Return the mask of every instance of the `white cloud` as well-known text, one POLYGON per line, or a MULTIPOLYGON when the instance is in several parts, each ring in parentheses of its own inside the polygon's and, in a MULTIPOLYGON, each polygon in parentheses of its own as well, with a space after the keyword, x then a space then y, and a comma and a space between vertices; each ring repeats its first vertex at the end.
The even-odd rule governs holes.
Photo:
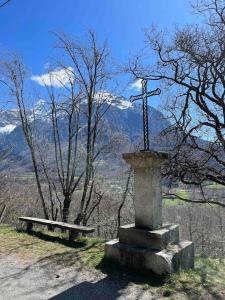
POLYGON ((73 72, 73 68, 71 67, 67 67, 69 68, 57 69, 44 74, 35 76, 31 76, 31 80, 35 81, 36 82, 42 86, 53 86, 59 88, 63 86, 67 86, 69 84, 70 80, 73 80, 74 76, 72 70, 73 72))
POLYGON ((143 79, 137 79, 136 81, 131 84, 130 84, 129 88, 132 89, 137 90, 135 91, 140 91, 142 87, 142 82, 141 84, 142 80, 143 79))

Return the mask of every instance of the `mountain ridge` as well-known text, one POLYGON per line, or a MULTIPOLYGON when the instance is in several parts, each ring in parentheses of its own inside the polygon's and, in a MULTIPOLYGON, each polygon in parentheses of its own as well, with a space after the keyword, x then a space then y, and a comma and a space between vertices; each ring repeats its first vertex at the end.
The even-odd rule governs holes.
MULTIPOLYGON (((120 96, 110 107, 104 115, 103 120, 105 128, 110 128, 111 132, 125 136, 131 144, 137 144, 137 142, 142 143, 143 128, 142 105, 138 103, 132 104, 124 98, 120 96)), ((15 109, 10 110, 0 111, 0 144, 2 149, 9 147, 11 150, 10 156, 14 164, 17 160, 27 164, 30 156, 29 153, 24 136, 20 120, 19 111, 15 109)), ((150 146, 158 147, 156 140, 162 131, 171 125, 168 120, 166 120, 161 112, 150 106, 148 106, 149 120, 150 146)), ((46 110, 44 100, 41 100, 36 103, 33 110, 28 110, 27 114, 32 124, 33 115, 35 110, 35 116, 38 121, 38 126, 51 136, 51 126, 47 111, 46 110)), ((62 132, 66 127, 66 121, 62 115, 62 119, 60 116, 60 125, 62 128, 62 132)))

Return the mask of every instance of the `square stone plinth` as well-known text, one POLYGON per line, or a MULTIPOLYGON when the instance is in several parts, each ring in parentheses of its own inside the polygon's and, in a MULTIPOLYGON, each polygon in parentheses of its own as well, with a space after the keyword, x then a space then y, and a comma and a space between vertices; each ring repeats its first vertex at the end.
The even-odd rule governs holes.
POLYGON ((137 228, 136 229, 135 224, 128 224, 130 225, 125 225, 120 227, 118 233, 119 241, 124 244, 133 245, 137 247, 143 247, 149 249, 161 250, 166 248, 169 243, 170 243, 174 244, 179 242, 179 226, 175 224, 164 224, 161 229, 151 231, 137 228))
POLYGON ((168 154, 160 152, 152 151, 138 151, 140 152, 129 153, 123 154, 123 159, 131 166, 134 171, 134 199, 135 219, 135 223, 136 227, 149 230, 153 230, 161 228, 162 224, 162 210, 161 187, 161 168, 165 161, 168 157, 168 154))
POLYGON ((105 249, 105 253, 107 258, 115 259, 117 261, 122 265, 124 265, 141 270, 144 269, 149 270, 159 275, 166 275, 178 271, 182 269, 188 269, 194 267, 194 247, 192 242, 188 241, 180 241, 178 244, 170 245, 166 249, 159 251, 136 247, 129 245, 121 243, 116 239, 110 241, 106 243, 105 249))

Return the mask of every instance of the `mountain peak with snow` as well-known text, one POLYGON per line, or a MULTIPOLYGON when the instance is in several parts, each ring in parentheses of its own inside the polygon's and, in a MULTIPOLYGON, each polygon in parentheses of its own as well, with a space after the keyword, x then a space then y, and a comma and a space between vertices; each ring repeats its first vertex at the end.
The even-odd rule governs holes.
POLYGON ((0 134, 8 134, 12 132, 16 127, 17 126, 13 124, 10 124, 0 127, 0 134))
POLYGON ((122 110, 134 107, 132 103, 125 98, 125 97, 112 94, 113 93, 106 92, 102 92, 100 93, 96 93, 96 95, 95 97, 97 102, 99 98, 100 99, 106 103, 112 106, 116 106, 118 108, 122 110))

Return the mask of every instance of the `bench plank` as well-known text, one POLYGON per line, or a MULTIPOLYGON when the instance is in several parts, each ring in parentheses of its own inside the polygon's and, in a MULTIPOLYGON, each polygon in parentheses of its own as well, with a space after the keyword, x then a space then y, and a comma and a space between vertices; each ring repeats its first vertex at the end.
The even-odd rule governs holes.
POLYGON ((54 221, 50 220, 36 218, 28 217, 19 217, 19 220, 22 221, 44 225, 53 225, 54 227, 63 228, 70 230, 82 232, 89 233, 91 233, 95 231, 95 228, 91 227, 84 226, 72 224, 61 222, 54 221))

